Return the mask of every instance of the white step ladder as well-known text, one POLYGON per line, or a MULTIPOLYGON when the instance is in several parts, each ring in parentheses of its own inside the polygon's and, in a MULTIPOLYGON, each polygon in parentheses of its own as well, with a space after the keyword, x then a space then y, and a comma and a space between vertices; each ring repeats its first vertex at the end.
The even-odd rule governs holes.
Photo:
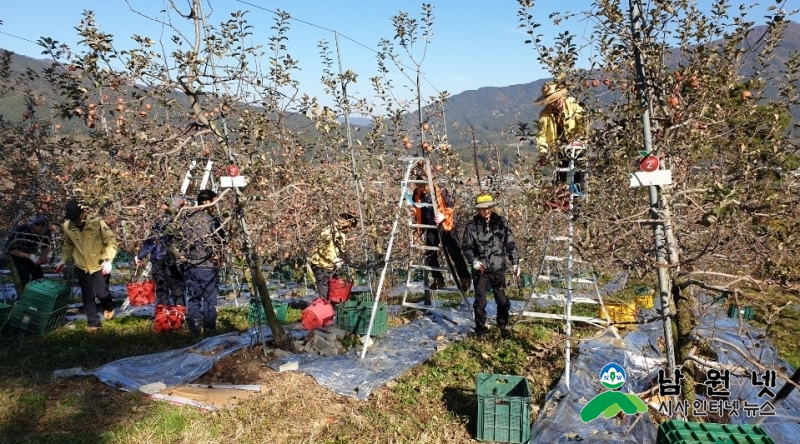
MULTIPOLYGON (((422 262, 418 263, 413 262, 415 257, 420 258, 420 254, 413 255, 409 258, 403 295, 401 306, 412 309, 430 310, 440 308, 444 302, 436 300, 435 296, 439 293, 460 293, 465 307, 470 307, 466 294, 466 289, 462 290, 459 285, 458 278, 452 260, 443 244, 441 227, 434 225, 418 224, 416 220, 410 219, 409 224, 409 245, 412 252, 421 253, 422 262), (439 246, 429 246, 425 244, 424 233, 422 243, 415 243, 416 239, 415 232, 419 229, 426 230, 430 229, 439 230, 439 246), (450 275, 453 285, 435 289, 430 286, 430 274, 434 271, 440 272, 445 278, 450 275), (439 259, 445 262, 447 266, 433 267, 425 264, 426 254, 432 251, 437 252, 439 259), (410 302, 408 295, 420 292, 424 293, 424 299, 422 303, 410 302), (421 271, 423 279, 419 280, 414 279, 417 271, 421 271)), ((427 158, 400 158, 410 163, 401 186, 401 191, 405 197, 404 201, 406 207, 428 208, 432 206, 435 215, 439 214, 439 204, 436 200, 436 193, 432 177, 430 163, 427 158), (432 203, 414 202, 412 197, 416 184, 427 184, 432 203), (415 164, 418 171, 424 173, 425 180, 411 179, 415 164)))
POLYGON ((394 240, 397 233, 401 216, 405 216, 409 221, 407 225, 409 231, 410 249, 420 254, 424 259, 424 253, 430 251, 437 251, 447 264, 447 267, 433 267, 419 263, 414 263, 410 257, 406 269, 406 278, 401 308, 428 310, 436 310, 443 307, 441 301, 436 301, 434 297, 436 293, 460 293, 463 306, 471 311, 471 306, 467 298, 466 292, 460 288, 452 262, 442 243, 441 230, 439 246, 426 246, 423 239, 422 244, 415 243, 414 233, 418 228, 427 229, 441 229, 436 225, 419 224, 409 216, 409 209, 413 206, 420 208, 433 206, 435 216, 439 214, 438 206, 434 184, 432 177, 430 163, 427 157, 402 157, 398 160, 407 163, 404 177, 401 183, 398 206, 385 255, 383 268, 379 277, 366 337, 360 358, 365 358, 367 348, 370 342, 369 335, 373 327, 377 310, 382 296, 388 268, 392 258, 394 240), (428 274, 432 271, 438 271, 445 275, 451 276, 456 285, 432 290, 428 284, 428 274), (427 184, 429 189, 432 203, 418 203, 413 201, 412 195, 416 184, 427 184), (423 291, 425 299, 422 303, 408 301, 408 294, 423 291), (418 180, 411 177, 415 170, 422 170, 427 180, 418 180), (416 271, 423 271, 423 281, 411 280, 416 271))
MULTIPOLYGON (((562 147, 562 151, 569 160, 568 167, 558 167, 555 173, 562 172, 567 173, 568 199, 568 207, 565 212, 554 209, 551 214, 550 227, 543 257, 530 294, 526 298, 523 310, 517 318, 515 325, 527 317, 545 319, 565 321, 565 379, 568 389, 569 385, 572 322, 583 322, 602 328, 610 326, 611 322, 598 287, 596 278, 587 263, 574 255, 574 237, 575 199, 588 200, 587 190, 575 183, 576 163, 585 151, 585 146, 581 144, 571 144, 562 147), (605 319, 595 316, 573 316, 572 309, 574 304, 586 304, 598 307, 598 313, 605 313, 605 319), (532 304, 554 305, 563 307, 563 313, 556 313, 536 311, 532 304), (560 235, 552 235, 553 224, 558 224, 560 235), (581 290, 577 295, 574 290, 581 290), (539 290, 543 285, 545 290, 539 290)), ((610 329, 615 336, 619 337, 615 329, 610 329)))

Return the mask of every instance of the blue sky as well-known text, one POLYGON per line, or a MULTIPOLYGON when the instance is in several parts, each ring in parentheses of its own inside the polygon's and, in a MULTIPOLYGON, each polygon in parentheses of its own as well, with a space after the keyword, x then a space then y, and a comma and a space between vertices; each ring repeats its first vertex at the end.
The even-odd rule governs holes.
MULTIPOLYGON (((406 0, 205 0, 206 12, 210 1, 213 13, 209 21, 216 24, 227 19, 232 11, 247 10, 249 23, 254 26, 254 41, 264 43, 272 35, 273 11, 284 10, 293 16, 287 46, 292 57, 299 60, 302 71, 294 75, 301 85, 301 92, 321 97, 323 89, 319 83, 323 67, 319 57, 318 41, 324 39, 335 49, 334 30, 338 32, 343 67, 359 74, 358 85, 352 89, 362 96, 369 94, 369 78, 377 74, 375 55, 380 38, 392 39, 394 35, 391 17, 401 11, 420 19, 423 2, 406 0)), ((549 76, 538 63, 532 46, 523 44, 527 36, 518 27, 517 0, 433 0, 434 32, 422 69, 426 83, 422 86, 424 98, 445 90, 452 94, 488 86, 505 86, 531 82, 549 76)), ((37 0, 21 1, 5 0, 0 13, 0 47, 28 56, 41 57, 41 49, 34 42, 42 36, 48 36, 72 46, 79 40, 74 30, 84 9, 95 11, 97 21, 103 31, 113 33, 121 49, 129 45, 131 34, 140 34, 158 40, 162 31, 161 26, 131 11, 124 0, 37 0)), ((541 24, 549 25, 548 15, 564 4, 573 11, 586 9, 589 0, 537 0, 534 12, 541 24)), ((128 0, 142 13, 158 18, 165 4, 164 0, 128 0)), ((184 9, 189 0, 175 0, 176 4, 184 9)), ((395 88, 409 82, 396 77, 395 88)), ((542 32, 548 36, 553 31, 543 25, 542 32)), ((710 4, 711 0, 700 0, 701 8, 710 4)), ((762 14, 750 15, 759 23, 762 14)), ((570 29, 580 36, 582 29, 570 29)))

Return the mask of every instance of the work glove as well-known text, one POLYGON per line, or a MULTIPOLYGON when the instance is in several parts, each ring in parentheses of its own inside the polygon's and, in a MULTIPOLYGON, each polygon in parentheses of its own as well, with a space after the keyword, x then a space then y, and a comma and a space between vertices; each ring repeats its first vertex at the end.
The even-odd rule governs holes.
POLYGON ((137 256, 134 257, 134 262, 136 266, 139 266, 141 263, 142 262, 141 259, 137 258, 139 257, 137 256))
POLYGON ((444 214, 440 213, 439 213, 434 216, 434 220, 436 224, 441 224, 445 218, 444 214))
POLYGON ((515 278, 519 278, 521 270, 519 265, 517 264, 515 265, 513 265, 512 270, 513 270, 513 274, 515 278))
POLYGON ((35 264, 39 264, 40 257, 35 254, 29 254, 28 259, 35 264))
POLYGON ((62 271, 65 265, 65 261, 61 261, 54 265, 54 272, 59 273, 62 271))
POLYGON ((106 260, 101 263, 101 271, 103 275, 108 275, 110 274, 112 269, 112 265, 110 261, 106 260))
POLYGON ((473 269, 476 270, 483 272, 485 268, 485 266, 482 262, 478 260, 474 260, 473 263, 473 269))
POLYGON ((344 260, 338 257, 334 259, 334 264, 336 269, 337 269, 341 268, 344 264, 344 260))

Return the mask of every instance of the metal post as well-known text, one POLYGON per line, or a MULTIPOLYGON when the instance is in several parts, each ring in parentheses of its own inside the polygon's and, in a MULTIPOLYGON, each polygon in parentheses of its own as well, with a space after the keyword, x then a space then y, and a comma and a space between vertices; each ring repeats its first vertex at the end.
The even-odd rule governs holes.
MULTIPOLYGON (((664 228, 662 222, 657 222, 652 225, 655 245, 659 291, 664 318, 663 329, 664 329, 665 349, 670 373, 676 366, 671 324, 672 316, 671 298, 669 288, 669 277, 667 273, 666 264, 664 239, 664 228)), ((644 142, 644 151, 648 153, 652 152, 652 137, 650 125, 649 98, 649 89, 647 85, 641 52, 639 50, 638 45, 641 40, 641 22, 642 18, 640 0, 629 0, 631 22, 637 79, 637 92, 642 110, 642 119, 644 142)), ((655 220, 662 220, 659 216, 659 190, 657 186, 649 186, 650 217, 655 220)))
POLYGON ((565 154, 569 157, 568 172, 569 214, 568 212, 568 240, 566 263, 567 263, 566 284, 565 329, 565 382, 567 390, 570 390, 571 348, 571 314, 572 302, 573 256, 572 258, 574 229, 573 222, 575 209, 574 204, 575 150, 573 147, 566 148, 565 154))

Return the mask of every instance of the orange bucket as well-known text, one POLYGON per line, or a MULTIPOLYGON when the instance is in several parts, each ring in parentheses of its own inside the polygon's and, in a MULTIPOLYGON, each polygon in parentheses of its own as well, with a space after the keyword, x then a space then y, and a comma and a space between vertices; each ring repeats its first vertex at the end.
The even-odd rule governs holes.
POLYGON ((306 329, 310 331, 331 324, 334 319, 334 310, 332 305, 326 300, 322 298, 316 298, 301 314, 301 322, 306 329))
POLYGON ((133 282, 127 284, 127 291, 130 305, 135 306, 151 304, 155 302, 155 281, 146 281, 144 282, 133 282))

